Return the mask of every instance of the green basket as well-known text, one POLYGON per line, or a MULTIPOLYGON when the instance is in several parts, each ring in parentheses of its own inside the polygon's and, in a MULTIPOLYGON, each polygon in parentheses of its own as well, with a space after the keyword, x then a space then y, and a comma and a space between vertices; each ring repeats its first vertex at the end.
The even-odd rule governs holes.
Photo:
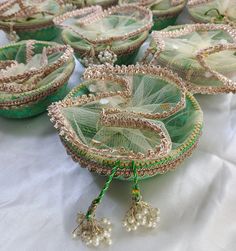
MULTIPOLYGON (((12 92, 7 89, 4 92, 4 87, 1 87, 1 82, 0 85, 1 89, 0 94, 0 116, 11 118, 23 118, 35 116, 45 111, 49 105, 53 102, 61 100, 68 92, 67 85, 68 80, 72 73, 75 65, 71 48, 70 47, 71 53, 54 71, 46 74, 44 78, 39 80, 39 86, 28 90, 22 91, 12 92)), ((10 60, 16 61, 20 64, 25 63, 27 59, 27 41, 21 41, 23 42, 14 43, 0 48, 0 63, 7 62, 10 60)), ((30 40, 33 45, 32 52, 36 55, 38 55, 46 48, 50 50, 59 46, 64 50, 64 46, 51 42, 43 42, 30 40)), ((59 61, 52 61, 58 59, 62 61, 63 55, 59 54, 55 56, 54 60, 52 55, 50 65, 57 64, 59 61)), ((24 81, 20 84, 24 87, 24 81)), ((27 79, 28 82, 31 77, 27 79)))
POLYGON ((130 5, 120 5, 103 11, 100 6, 88 7, 80 10, 76 10, 58 17, 54 19, 54 22, 63 29, 61 36, 65 44, 69 44, 75 51, 75 55, 86 67, 92 64, 102 64, 106 63, 122 65, 132 64, 137 53, 140 47, 146 39, 149 31, 152 25, 152 15, 150 11, 142 7, 130 5))
POLYGON ((235 31, 228 26, 224 25, 210 24, 193 24, 191 25, 183 25, 168 27, 164 31, 154 32, 148 49, 143 60, 145 63, 153 65, 158 65, 169 68, 185 80, 187 89, 193 93, 210 94, 235 92, 235 85, 229 80, 230 76, 235 74, 236 60, 234 60, 234 48, 226 48, 225 45, 230 44, 234 45, 236 41, 236 36, 235 31), (227 55, 220 57, 218 53, 222 53, 228 51, 227 55), (215 51, 209 54, 208 50, 213 47, 215 51), (215 55, 215 59, 211 58, 215 55), (211 60, 208 64, 209 58, 211 60), (204 62, 200 59, 203 58, 204 62))
POLYGON ((153 15, 153 20, 154 24, 153 25, 152 30, 160 30, 165 28, 176 23, 176 21, 179 15, 182 11, 185 6, 187 1, 185 0, 177 2, 171 0, 167 0, 157 1, 159 3, 155 4, 155 1, 145 1, 141 0, 137 1, 131 0, 121 0, 119 1, 120 5, 129 3, 130 4, 135 4, 143 6, 148 8, 152 11, 153 15))
POLYGON ((56 0, 48 0, 41 3, 33 2, 31 4, 25 1, 13 1, 9 3, 6 1, 0 4, 2 8, 2 13, 0 10, 0 29, 4 30, 8 35, 11 40, 25 40, 32 39, 42 41, 49 41, 56 40, 60 35, 61 30, 53 24, 53 19, 54 17, 63 13, 71 9, 71 5, 67 4, 62 5, 62 3, 59 4, 56 0), (9 9, 13 12, 15 7, 16 17, 6 14, 9 9), (2 7, 8 4, 7 9, 2 7))
MULTIPOLYGON (((97 148, 98 141, 93 138, 91 142, 84 148, 81 144, 83 137, 89 138, 93 135, 99 135, 101 129, 92 129, 96 122, 90 122, 93 125, 88 127, 84 119, 94 119, 97 115, 92 115, 92 111, 96 110, 98 106, 96 102, 102 97, 100 101, 107 97, 111 98, 121 95, 125 90, 120 81, 115 78, 106 79, 106 74, 111 75, 111 71, 120 76, 125 73, 133 79, 130 83, 134 88, 130 97, 131 101, 127 101, 123 104, 134 104, 137 94, 142 85, 144 96, 138 99, 149 100, 152 95, 158 95, 151 100, 159 100, 161 106, 164 105, 164 110, 169 113, 172 108, 168 107, 167 100, 171 100, 172 104, 179 104, 180 100, 184 102, 183 107, 167 115, 155 120, 152 114, 139 113, 141 105, 133 112, 128 108, 121 108, 123 112, 130 112, 128 116, 130 120, 142 117, 146 117, 143 123, 160 123, 168 132, 172 145, 171 150, 163 156, 138 158, 133 156, 131 160, 125 153, 124 157, 119 157, 120 164, 115 176, 117 179, 132 179, 131 161, 135 161, 139 178, 143 179, 175 169, 186 157, 190 155, 196 146, 200 137, 202 128, 202 112, 196 100, 188 91, 184 99, 182 95, 185 91, 173 83, 179 83, 182 81, 171 74, 172 79, 172 85, 169 78, 164 78, 170 73, 166 70, 155 67, 135 67, 127 66, 118 67, 113 68, 104 66, 99 68, 89 69, 90 73, 85 73, 84 78, 89 80, 82 83, 71 91, 65 99, 60 103, 50 106, 49 113, 58 130, 62 141, 67 151, 75 161, 80 163, 82 167, 87 167, 90 171, 98 173, 102 175, 109 175, 117 160, 117 155, 104 155, 90 149, 97 148), (88 115, 81 113, 80 106, 85 105, 85 111, 88 111, 88 115), (98 71, 104 71, 104 74, 96 75, 98 71), (91 111, 89 102, 92 102, 91 111), (88 145, 90 150, 86 150, 88 145), (94 109, 92 104, 94 102, 94 109)), ((106 131, 101 134, 105 140, 108 136, 106 131)), ((117 138, 117 148, 121 141, 121 135, 117 138)), ((143 105, 156 105, 156 103, 150 104, 143 102, 143 105)), ((115 127, 118 126, 115 121, 119 120, 119 115, 117 120, 113 121, 115 127)), ((116 133, 111 138, 111 142, 116 137, 116 133)), ((132 148, 130 143, 128 143, 128 149, 132 148)), ((111 129, 105 126, 105 130, 111 129)), ((105 104, 103 109, 107 109, 105 104)), ((100 128, 98 123, 96 128, 100 128)), ((158 137, 153 135, 153 138, 158 137)), ((145 140, 142 144, 145 145, 145 140)))

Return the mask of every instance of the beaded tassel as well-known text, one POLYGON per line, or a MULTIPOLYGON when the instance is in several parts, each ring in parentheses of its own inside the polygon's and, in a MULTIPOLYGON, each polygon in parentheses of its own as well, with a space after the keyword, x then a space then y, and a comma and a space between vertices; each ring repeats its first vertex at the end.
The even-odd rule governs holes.
POLYGON ((112 226, 111 228, 111 223, 107 218, 99 219, 99 220, 95 218, 95 212, 98 205, 101 201, 110 185, 111 182, 115 174, 118 167, 119 167, 119 163, 113 167, 113 168, 111 173, 102 190, 97 198, 93 200, 86 214, 79 213, 77 219, 78 226, 77 226, 73 232, 73 237, 75 238, 80 237, 83 242, 87 245, 91 245, 95 247, 99 246, 102 243, 110 245, 112 244, 111 236, 112 226))
POLYGON ((136 167, 133 160, 132 164, 132 168, 134 176, 134 183, 132 191, 132 201, 130 209, 127 212, 124 218, 122 226, 125 227, 128 232, 137 230, 139 228, 137 227, 156 228, 158 225, 159 220, 160 222, 160 210, 156 208, 153 208, 152 206, 145 202, 141 200, 141 196, 139 187, 138 182, 138 178, 137 174, 136 167))

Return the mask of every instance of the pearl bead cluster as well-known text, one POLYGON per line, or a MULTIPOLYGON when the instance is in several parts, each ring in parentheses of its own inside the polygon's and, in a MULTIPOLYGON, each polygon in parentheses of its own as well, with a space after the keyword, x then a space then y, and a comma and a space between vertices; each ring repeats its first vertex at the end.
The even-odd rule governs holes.
POLYGON ((106 51, 102 51, 98 54, 97 58, 95 57, 86 57, 86 56, 81 60, 85 67, 94 66, 92 65, 108 64, 113 65, 117 60, 117 55, 113 52, 109 50, 104 50, 106 51))
POLYGON ((114 52, 106 50, 105 51, 101 51, 98 55, 98 58, 100 62, 104 64, 107 63, 113 65, 117 60, 117 56, 114 52))
POLYGON ((94 58, 92 57, 83 57, 85 58, 81 59, 81 62, 85 65, 83 66, 88 67, 94 65, 94 58))
POLYGON ((75 238, 80 237, 83 242, 88 246, 92 246, 97 247, 102 243, 109 245, 113 244, 112 243, 111 236, 112 227, 111 226, 111 222, 106 218, 104 218, 100 220, 98 220, 92 217, 93 218, 86 219, 86 217, 84 214, 80 213, 77 218, 78 227, 73 231, 73 237, 75 238))
POLYGON ((122 224, 126 229, 128 232, 137 230, 139 228, 137 227, 156 228, 158 225, 159 220, 160 222, 160 210, 156 208, 151 207, 149 204, 143 201, 137 201, 139 202, 134 201, 131 206, 131 207, 126 214, 122 224))

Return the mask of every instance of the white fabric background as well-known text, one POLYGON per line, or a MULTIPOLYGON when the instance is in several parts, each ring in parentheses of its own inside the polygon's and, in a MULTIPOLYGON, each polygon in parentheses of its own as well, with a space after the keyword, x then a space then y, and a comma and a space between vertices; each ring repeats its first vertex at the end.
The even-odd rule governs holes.
MULTIPOLYGON (((184 162, 176 171, 141 182, 144 200, 161 209, 161 225, 159 229, 145 232, 127 233, 121 228, 121 220, 129 206, 130 198, 130 183, 114 181, 104 200, 97 210, 97 216, 110 218, 114 224, 113 237, 113 245, 107 248, 103 246, 97 250, 106 250, 119 251, 123 250, 136 251, 236 251, 236 101, 236 96, 230 94, 212 96, 202 95, 196 96, 204 112, 205 121, 203 135, 198 148, 191 157, 184 162)), ((92 199, 97 195, 105 181, 105 177, 100 177, 81 168, 68 157, 55 131, 46 114, 31 119, 15 120, 0 118, 0 251, 83 251, 90 250, 79 241, 72 240, 71 232, 75 226, 75 217, 78 210, 85 211, 92 199)), ((78 64, 69 84, 74 85, 79 84, 79 74, 82 70, 78 64)), ((2 33, 0 33, 0 44, 8 43, 2 33)))

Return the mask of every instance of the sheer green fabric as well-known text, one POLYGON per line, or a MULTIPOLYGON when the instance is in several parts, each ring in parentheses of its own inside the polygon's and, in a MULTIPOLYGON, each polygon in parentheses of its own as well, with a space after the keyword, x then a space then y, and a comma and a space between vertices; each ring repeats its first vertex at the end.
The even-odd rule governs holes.
POLYGON ((225 21, 223 18, 224 16, 228 18, 230 20, 234 22, 236 22, 236 1, 234 0, 211 0, 209 1, 205 1, 205 3, 197 4, 199 5, 189 6, 189 11, 192 16, 197 20, 204 22, 211 22, 211 21, 215 23, 225 23, 225 21))
POLYGON ((165 28, 169 26, 170 25, 174 25, 179 14, 185 6, 186 2, 185 0, 179 1, 175 3, 175 1, 169 0, 155 0, 145 1, 141 0, 137 1, 133 0, 120 0, 120 4, 127 4, 125 3, 132 4, 138 4, 142 6, 144 6, 148 8, 152 11, 154 24, 153 25, 152 30, 160 30, 165 28))
MULTIPOLYGON (((139 11, 127 11, 123 13, 120 10, 108 16, 103 17, 95 22, 89 22, 86 24, 80 24, 79 19, 75 18, 71 18, 65 21, 63 25, 68 25, 68 28, 74 32, 74 35, 78 33, 78 38, 84 37, 83 39, 91 42, 95 42, 100 39, 109 39, 116 40, 116 37, 124 36, 128 33, 135 31, 147 24, 147 20, 143 17, 139 11)), ((127 43, 129 45, 133 38, 123 41, 123 43, 127 43)), ((117 41, 120 42, 122 41, 117 41)))
MULTIPOLYGON (((203 31, 198 31, 192 32, 186 35, 181 35, 177 37, 163 37, 164 45, 164 50, 160 54, 156 61, 157 64, 168 67, 179 74, 183 78, 191 83, 196 86, 209 87, 222 87, 223 83, 211 73, 205 67, 201 65, 197 57, 196 56, 199 51, 216 45, 223 44, 232 43, 235 41, 229 33, 225 31, 220 29, 219 30, 215 30, 203 31)), ((215 53, 208 57, 207 62, 208 66, 217 71, 224 74, 227 74, 233 78, 236 76, 235 71, 235 58, 233 50, 230 52, 225 50, 220 53, 215 53)), ((180 26, 176 28, 167 28, 167 31, 172 31, 183 28, 183 26, 180 26)), ((151 48, 156 48, 155 42, 151 42, 151 48)))
MULTIPOLYGON (((118 154, 128 155, 130 150, 131 152, 147 154, 148 150, 154 151, 156 146, 160 144, 160 140, 159 136, 156 132, 144 130, 141 128, 113 127, 109 127, 105 126, 100 123, 102 109, 116 108, 128 114, 131 112, 152 113, 163 112, 168 107, 174 107, 180 99, 180 90, 174 85, 148 75, 137 75, 132 78, 132 97, 128 99, 118 95, 100 99, 80 106, 75 106, 63 108, 63 114, 70 124, 81 142, 90 148, 95 147, 99 149, 105 149, 109 150, 113 149, 112 153, 114 157, 118 154), (122 147, 126 151, 120 151, 122 147)), ((186 100, 186 104, 185 108, 173 115, 165 119, 156 120, 152 119, 147 120, 157 124, 165 130, 172 143, 172 151, 184 142, 193 131, 194 125, 201 120, 202 113, 194 108, 189 100, 186 100)), ((109 82, 91 81, 83 83, 82 87, 75 92, 71 96, 75 98, 83 94, 92 94, 101 93, 105 91, 118 91, 122 90, 122 86, 109 82)))

